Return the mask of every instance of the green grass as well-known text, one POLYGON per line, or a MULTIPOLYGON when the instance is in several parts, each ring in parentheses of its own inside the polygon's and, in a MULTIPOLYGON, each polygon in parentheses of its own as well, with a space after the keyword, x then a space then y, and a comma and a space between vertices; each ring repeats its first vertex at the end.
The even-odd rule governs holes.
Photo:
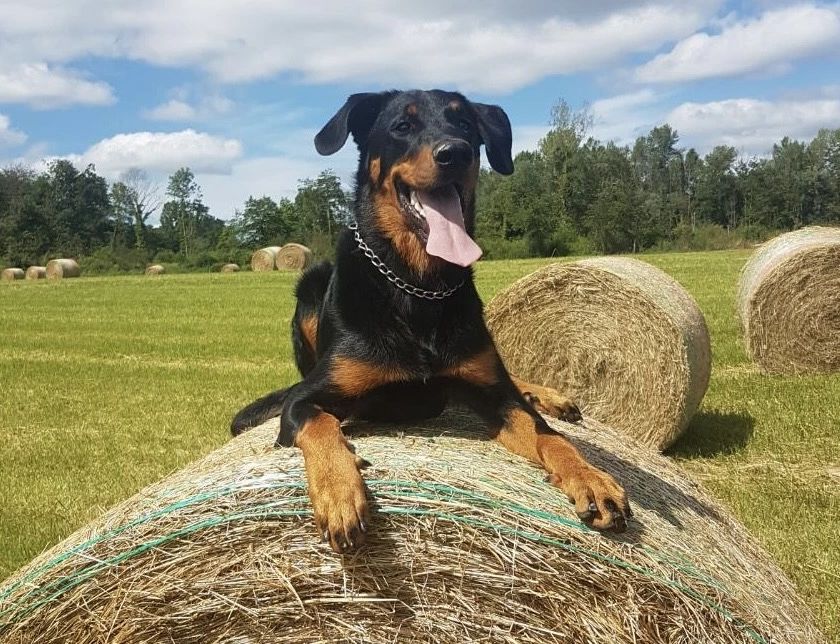
MULTIPOLYGON (((231 275, 168 275, 161 278, 117 277, 0 285, 0 431, 0 579, 98 514, 103 509, 228 440, 227 425, 233 412, 257 395, 295 381, 288 328, 293 308, 292 275, 242 273, 231 275)), ((840 642, 840 481, 828 473, 840 466, 840 376, 806 377, 770 377, 759 374, 744 355, 733 303, 738 272, 749 254, 743 250, 722 252, 648 255, 643 258, 668 272, 691 291, 705 313, 712 334, 714 367, 710 387, 701 410, 672 454, 738 516, 792 578, 833 642, 840 642)), ((510 282, 552 260, 479 263, 476 281, 485 301, 510 282)))

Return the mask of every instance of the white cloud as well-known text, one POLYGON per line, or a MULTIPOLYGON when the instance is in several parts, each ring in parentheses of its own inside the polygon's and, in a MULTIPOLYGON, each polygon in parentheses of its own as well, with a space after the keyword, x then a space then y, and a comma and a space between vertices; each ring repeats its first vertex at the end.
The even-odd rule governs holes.
POLYGON ((773 101, 740 98, 706 103, 685 103, 671 110, 665 120, 676 128, 684 145, 693 145, 700 151, 707 151, 716 145, 731 145, 746 155, 765 155, 772 149, 772 145, 785 136, 802 139, 811 139, 821 127, 837 127, 840 122, 840 99, 819 99, 796 101, 783 100, 773 101))
POLYGON ((636 78, 643 82, 678 82, 787 69, 793 60, 827 53, 840 54, 840 14, 837 7, 823 7, 806 4, 769 11, 756 19, 729 24, 718 34, 697 33, 680 42, 669 52, 658 56, 636 69, 636 78))
MULTIPOLYGON (((139 60, 162 66, 200 68, 222 82, 251 81, 289 72, 309 82, 368 81, 381 85, 453 85, 468 91, 508 92, 548 75, 586 71, 633 53, 648 52, 697 31, 717 10, 720 0, 704 0, 687 5, 678 0, 613 1, 583 4, 570 1, 526 0, 515 4, 498 0, 461 7, 440 0, 396 6, 386 1, 302 3, 290 0, 252 0, 246 8, 236 2, 182 0, 112 1, 72 0, 57 6, 50 0, 8 0, 0 5, 0 59, 22 62, 41 60, 62 64, 88 55, 139 60)), ((169 108, 181 116, 189 111, 182 105, 169 108)))
POLYGON ((268 196, 276 200, 283 198, 294 198, 297 188, 298 180, 317 176, 325 167, 323 163, 312 160, 278 156, 254 158, 240 161, 233 165, 230 173, 225 175, 196 173, 196 179, 202 188, 204 200, 213 216, 227 220, 232 217, 237 209, 241 210, 249 196, 259 197, 268 196))
POLYGON ((647 88, 635 92, 599 99, 592 104, 593 127, 592 136, 605 142, 611 141, 621 145, 632 145, 637 137, 646 135, 662 114, 662 96, 647 88))
POLYGON ((145 113, 146 117, 153 120, 168 121, 202 121, 229 113, 234 107, 233 101, 222 96, 206 96, 195 103, 179 98, 174 98, 153 108, 145 113))
POLYGON ((51 66, 44 63, 24 63, 8 67, 0 61, 0 103, 25 103, 37 108, 54 108, 73 104, 108 105, 116 102, 111 89, 106 83, 87 80, 78 73, 64 68, 51 66))
POLYGON ((183 166, 188 166, 196 173, 219 174, 230 173, 234 162, 242 156, 242 145, 237 140, 218 137, 189 129, 173 133, 141 132, 121 134, 99 141, 82 154, 70 157, 79 164, 95 163, 97 171, 106 176, 113 177, 130 168, 139 168, 152 173, 169 173, 183 166))
POLYGON ((11 147, 19 145, 23 143, 27 140, 26 134, 12 128, 10 120, 7 116, 0 114, 0 148, 5 147, 11 147))

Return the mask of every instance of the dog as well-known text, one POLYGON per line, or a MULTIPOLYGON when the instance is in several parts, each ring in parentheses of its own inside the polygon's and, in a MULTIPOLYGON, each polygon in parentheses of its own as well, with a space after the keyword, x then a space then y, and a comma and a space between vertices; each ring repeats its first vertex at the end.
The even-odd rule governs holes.
POLYGON ((569 441, 549 427, 539 412, 570 421, 580 420, 579 410, 570 400, 553 389, 528 384, 508 374, 483 319, 483 306, 474 285, 471 266, 482 253, 473 239, 481 144, 493 169, 505 175, 513 172, 511 125, 505 112, 498 106, 471 102, 458 92, 413 90, 353 94, 314 138, 318 153, 329 156, 342 148, 351 134, 359 152, 354 205, 355 225, 342 232, 337 242, 335 265, 320 263, 303 274, 296 288, 297 305, 292 322, 293 353, 303 380, 286 389, 273 392, 242 409, 231 422, 234 435, 276 416, 282 416, 277 446, 297 446, 303 453, 309 493, 319 534, 339 554, 361 546, 371 520, 361 468, 365 464, 345 438, 339 423, 348 418, 382 421, 412 421, 438 416, 451 400, 470 406, 486 423, 489 435, 511 451, 540 465, 548 472, 547 481, 566 493, 583 523, 600 530, 623 531, 632 512, 624 489, 608 474, 589 464, 569 441))

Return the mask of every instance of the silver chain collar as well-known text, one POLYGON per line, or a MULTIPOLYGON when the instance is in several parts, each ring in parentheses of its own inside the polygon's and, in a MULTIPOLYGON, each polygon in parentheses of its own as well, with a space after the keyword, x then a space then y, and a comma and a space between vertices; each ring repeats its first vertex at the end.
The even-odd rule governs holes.
POLYGON ((395 274, 376 254, 364 241, 359 232, 357 223, 348 224, 348 228, 354 232, 354 237, 358 247, 380 273, 395 286, 413 296, 429 300, 442 300, 450 296, 458 290, 465 283, 465 279, 455 286, 447 290, 441 291, 431 291, 423 289, 406 282, 395 274))

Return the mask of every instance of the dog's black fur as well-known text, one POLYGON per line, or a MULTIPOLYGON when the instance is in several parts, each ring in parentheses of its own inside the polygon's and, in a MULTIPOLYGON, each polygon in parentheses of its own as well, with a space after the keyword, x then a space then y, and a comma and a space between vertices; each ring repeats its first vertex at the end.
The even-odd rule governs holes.
MULTIPOLYGON (((513 171, 510 122, 501 107, 469 102, 462 94, 436 90, 353 94, 316 137, 315 146, 322 155, 339 151, 351 134, 359 150, 354 212, 360 237, 398 279, 429 291, 442 291, 463 283, 451 296, 432 300, 411 295, 390 282, 360 249, 352 230, 345 230, 338 240, 335 266, 322 262, 304 273, 296 289, 297 306, 291 326, 295 359, 303 379, 297 385, 265 396, 239 411, 231 425, 234 435, 274 417, 282 416, 277 445, 304 447, 316 520, 323 534, 340 552, 361 542, 365 526, 362 510, 344 512, 338 491, 346 482, 330 479, 323 451, 329 442, 335 458, 344 457, 330 440, 318 438, 318 448, 310 460, 302 434, 313 444, 315 436, 334 435, 338 421, 351 417, 380 420, 405 420, 437 416, 453 396, 468 404, 487 420, 489 433, 513 450, 540 461, 559 478, 570 478, 561 472, 566 455, 549 467, 544 446, 530 451, 511 446, 511 436, 522 434, 524 442, 545 443, 539 436, 557 436, 533 408, 536 398, 517 388, 501 362, 483 319, 482 307, 470 270, 424 253, 425 225, 402 208, 400 194, 411 188, 430 190, 454 183, 460 197, 467 232, 472 236, 475 216, 475 191, 482 143, 493 169, 507 175, 513 171)), ((600 528, 622 530, 630 510, 619 486, 608 495, 590 494, 578 511, 582 519, 600 528)), ((580 418, 575 406, 561 403, 554 411, 568 419, 580 418)), ((354 475, 348 486, 361 484, 354 475)))

